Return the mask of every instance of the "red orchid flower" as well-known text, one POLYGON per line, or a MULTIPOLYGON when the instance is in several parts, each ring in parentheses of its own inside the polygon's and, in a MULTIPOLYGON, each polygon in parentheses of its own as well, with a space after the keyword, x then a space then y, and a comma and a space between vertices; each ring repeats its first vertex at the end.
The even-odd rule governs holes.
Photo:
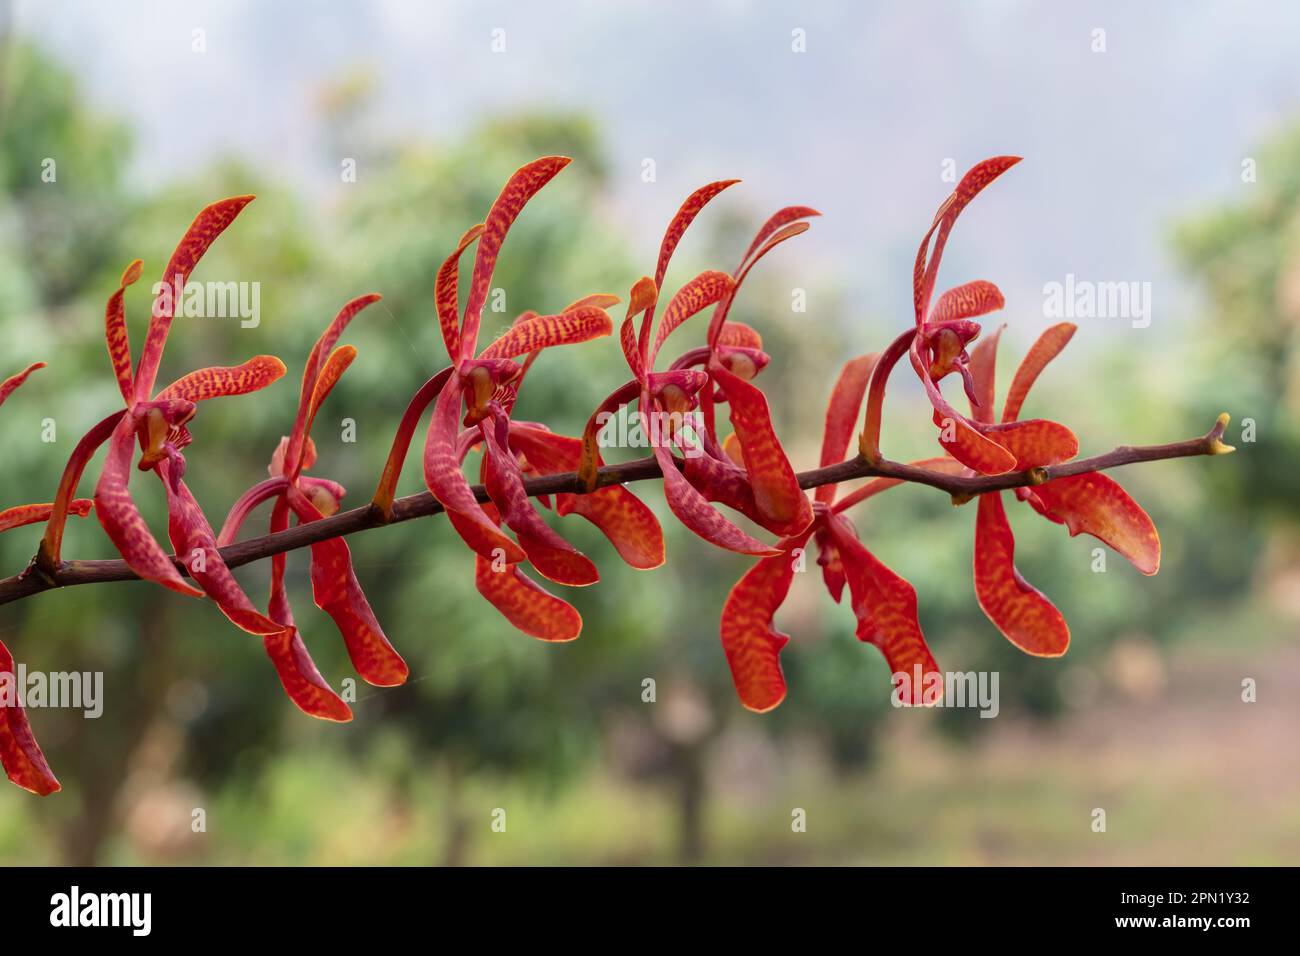
POLYGON ((187 426, 202 400, 257 391, 282 377, 286 368, 278 358, 262 354, 236 367, 208 367, 191 372, 154 395, 154 388, 163 350, 186 281, 202 255, 254 197, 240 196, 215 202, 201 210, 172 254, 155 301, 139 364, 134 372, 124 309, 125 290, 141 276, 142 264, 138 259, 128 266, 106 310, 105 341, 126 408, 102 420, 80 440, 66 467, 37 562, 38 567, 58 568, 66 501, 70 498, 95 448, 108 441, 107 457, 95 490, 95 512, 114 546, 137 574, 181 593, 199 597, 205 592, 234 624, 251 633, 268 636, 284 628, 257 612, 218 553, 215 534, 183 479, 186 463, 181 451, 193 440, 187 426), (143 449, 137 468, 157 473, 168 499, 169 539, 202 591, 188 585, 150 532, 127 489, 135 443, 143 449))
MULTIPOLYGON (((0 640, 0 761, 9 780, 20 787, 41 796, 57 792, 61 786, 51 770, 32 732, 24 709, 19 702, 14 657, 0 640)), ((51 503, 14 506, 0 512, 0 532, 48 519, 54 507, 51 503)), ((0 406, 36 370, 46 366, 39 362, 0 382, 0 406)), ((92 503, 84 498, 70 502, 70 511, 83 517, 91 511, 92 503)))
POLYGON ((930 307, 937 273, 951 228, 963 209, 990 183, 1021 160, 1017 157, 1001 156, 982 161, 965 174, 955 190, 940 207, 919 248, 913 271, 913 290, 916 326, 896 339, 880 358, 870 386, 867 419, 859 450, 871 461, 879 458, 880 417, 886 381, 901 356, 907 353, 933 407, 933 420, 940 429, 939 444, 955 458, 980 474, 999 474, 1015 470, 1018 448, 1051 446, 1070 456, 1077 452, 1077 439, 1066 426, 1042 419, 991 426, 961 415, 943 396, 938 383, 950 373, 958 372, 969 400, 978 405, 966 348, 980 333, 980 325, 970 320, 1002 308, 1005 300, 995 284, 981 279, 948 290, 930 307))
POLYGON ((771 360, 763 350, 760 334, 747 325, 727 319, 738 290, 755 264, 777 245, 808 230, 807 218, 821 215, 810 207, 792 206, 777 211, 758 231, 733 275, 734 285, 713 311, 704 348, 689 351, 672 363, 673 370, 703 363, 710 376, 710 386, 700 390, 700 408, 705 427, 703 441, 705 454, 685 459, 685 477, 710 500, 729 505, 771 531, 784 536, 799 533, 812 522, 813 512, 774 430, 766 397, 751 381, 771 360), (715 404, 728 403, 733 431, 722 444, 717 438, 715 404))
MULTIPOLYGON (((320 406, 358 354, 353 345, 334 347, 355 315, 382 297, 371 293, 348 302, 317 341, 304 368, 299 404, 291 435, 283 437, 268 466, 269 478, 249 489, 233 506, 218 538, 219 547, 232 543, 250 512, 264 501, 275 500, 270 522, 271 533, 287 529, 292 513, 300 524, 318 520, 338 512, 345 490, 341 484, 327 479, 302 474, 316 463, 316 449, 309 433, 320 406)), ((332 618, 342 634, 354 667, 364 680, 376 686, 394 686, 404 683, 410 670, 386 638, 354 574, 349 547, 340 536, 312 544, 311 578, 314 602, 332 618)), ((289 697, 308 715, 344 722, 353 718, 349 706, 329 686, 316 667, 295 624, 284 581, 286 554, 273 555, 268 615, 283 629, 264 636, 265 648, 289 697)))
MULTIPOLYGON (((974 578, 977 600, 988 618, 1015 646, 1036 657, 1064 655, 1069 643, 1069 629, 1060 611, 1040 592, 1026 582, 1014 565, 1014 539, 1003 507, 1001 491, 979 496, 974 555, 974 578)), ((1160 540, 1150 516, 1112 478, 1100 472, 1089 472, 1015 490, 1016 496, 1046 518, 1067 526, 1071 535, 1089 533, 1125 556, 1142 574, 1155 575, 1160 565, 1160 540)), ((1029 351, 1015 374, 1000 417, 1003 425, 1016 422, 1028 390, 1046 365, 1065 347, 1077 328, 1069 322, 1047 328, 1029 351)), ((997 345, 1001 328, 976 348, 971 360, 974 396, 979 400, 972 403, 973 418, 985 425, 992 423, 997 345)), ((1017 471, 1057 464, 1075 456, 1050 443, 1037 447, 1018 447, 1016 467, 1017 471)))
MULTIPOLYGON (((491 561, 476 553, 475 583, 479 593, 522 633, 549 642, 565 642, 578 638, 583 620, 576 608, 539 585, 499 554, 491 561)), ((662 530, 652 511, 623 485, 614 483, 584 495, 563 493, 555 495, 555 512, 562 517, 576 512, 600 529, 630 566, 644 571, 663 565, 665 555, 662 530)), ((576 471, 582 458, 582 440, 553 433, 541 423, 509 422, 504 458, 512 458, 522 478, 576 471)), ((514 495, 510 508, 532 507, 525 497, 521 500, 522 486, 513 494, 494 480, 486 454, 481 467, 481 478, 493 501, 483 509, 494 522, 502 523, 500 501, 514 495)), ((487 442, 483 429, 471 427, 459 435, 456 451, 461 462, 473 447, 487 442)), ((569 305, 561 314, 569 313, 582 306, 605 308, 617 304, 617 297, 597 294, 569 305)), ((529 370, 545 346, 530 350, 513 385, 516 399, 529 370)), ((521 315, 502 338, 509 339, 520 326, 527 326, 536 316, 532 312, 521 315)), ((538 498, 543 507, 551 508, 550 495, 538 498)))
POLYGON ((707 270, 684 285, 672 298, 650 344, 659 292, 674 251, 688 227, 709 201, 737 180, 710 183, 691 194, 673 217, 662 240, 654 279, 645 276, 634 285, 620 336, 624 354, 635 378, 610 394, 593 413, 584 432, 584 453, 579 472, 591 487, 601 462, 596 439, 606 415, 636 398, 640 421, 664 476, 664 494, 671 510, 688 529, 719 547, 745 554, 772 555, 774 549, 744 532, 709 505, 712 500, 726 504, 780 535, 798 533, 812 521, 812 512, 773 429, 765 396, 748 381, 769 362, 756 332, 740 323, 725 324, 727 312, 737 289, 754 264, 779 243, 809 228, 798 220, 818 214, 807 207, 788 207, 769 219, 747 251, 734 276, 707 270), (655 360, 667 337, 693 315, 715 305, 705 348, 686 352, 663 373, 654 372, 655 360), (712 406, 718 401, 729 401, 738 452, 734 460, 718 445, 712 406), (700 446, 687 449, 680 419, 700 407, 705 420, 704 434, 695 437, 700 446), (675 443, 686 453, 680 466, 671 449, 675 443), (633 324, 639 314, 639 332, 633 324), (692 368, 703 364, 703 373, 692 368))
MULTIPOLYGON (((737 691, 744 706, 759 713, 771 710, 783 701, 787 690, 778 655, 790 638, 774 628, 773 618, 787 596, 796 570, 802 570, 806 543, 815 536, 825 584, 833 600, 839 603, 847 583, 860 640, 877 646, 885 656, 892 675, 907 674, 908 684, 899 697, 906 704, 932 703, 936 698, 922 690, 938 670, 918 622, 915 588, 877 559, 862 543, 845 513, 849 508, 899 483, 895 478, 872 480, 837 502, 838 485, 817 487, 813 523, 801 532, 781 539, 778 554, 758 561, 733 587, 722 610, 720 636, 737 691)), ((842 461, 853 433, 866 389, 879 356, 866 354, 847 363, 836 382, 827 409, 821 458, 823 467, 842 461)), ((955 471, 961 468, 953 459, 935 459, 917 463, 938 470, 955 471)))
POLYGON ((554 156, 537 159, 515 171, 492 206, 484 223, 469 229, 438 271, 435 290, 440 327, 452 366, 435 375, 418 392, 406 409, 373 502, 385 516, 391 513, 397 479, 415 428, 426 406, 434 404, 424 455, 424 473, 427 486, 444 508, 453 527, 474 552, 487 560, 516 565, 526 559, 547 579, 572 586, 590 585, 599 579, 594 564, 545 524, 527 498, 519 465, 509 450, 509 418, 526 365, 513 360, 551 346, 579 343, 611 333, 613 324, 602 305, 610 299, 600 295, 582 299, 555 315, 523 314, 510 329, 475 357, 479 327, 494 268, 508 230, 529 200, 571 161, 567 157, 554 156), (463 425, 476 429, 485 449, 484 472, 495 515, 480 506, 461 469, 462 454, 458 425, 464 407, 463 425), (458 267, 461 254, 476 240, 478 246, 463 318, 458 303, 458 267), (518 544, 502 531, 498 519, 516 533, 518 544))

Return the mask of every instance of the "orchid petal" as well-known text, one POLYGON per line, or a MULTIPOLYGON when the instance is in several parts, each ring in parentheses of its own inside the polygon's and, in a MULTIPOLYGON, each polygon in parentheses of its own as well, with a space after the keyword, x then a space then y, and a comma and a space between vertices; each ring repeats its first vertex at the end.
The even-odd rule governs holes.
POLYGON ((287 368, 279 358, 269 355, 258 355, 238 366, 230 367, 209 367, 195 370, 174 382, 157 395, 156 401, 176 399, 198 402, 220 397, 242 395, 257 391, 275 382, 285 374, 287 368))
POLYGON ((854 613, 858 620, 857 637, 878 647, 884 655, 892 675, 907 674, 911 694, 901 697, 903 703, 911 705, 935 702, 923 691, 938 669, 926 643, 918 621, 916 592, 910 584, 882 563, 863 545, 844 518, 836 516, 831 519, 830 526, 843 566, 850 592, 854 613))
POLYGON ((739 438, 733 433, 726 436, 722 443, 722 450, 724 454, 730 461, 738 466, 743 468, 744 464, 743 451, 741 447, 739 438))
POLYGON ((1068 427, 1053 421, 1042 419, 1031 419, 987 427, 983 434, 1009 451, 1017 459, 1013 470, 1019 471, 1068 461, 1076 456, 1079 448, 1078 439, 1068 427))
POLYGON ((725 189, 739 182, 739 180, 727 180, 710 183, 692 192, 679 208, 670 223, 661 242, 654 281, 656 288, 662 288, 663 280, 672 257, 684 233, 705 205, 725 189))
POLYGON ((457 425, 461 406, 462 388, 460 377, 452 375, 439 395, 431 420, 424 455, 424 473, 427 486, 451 517, 454 511, 463 520, 451 522, 467 544, 477 553, 491 560, 498 548, 508 563, 519 563, 527 557, 521 547, 504 534, 484 511, 464 477, 456 451, 458 430, 457 425))
MULTIPOLYGON (((404 683, 409 673, 409 668, 387 639, 373 612, 354 573, 349 549, 343 537, 312 543, 311 576, 314 603, 331 617, 342 635, 354 668, 363 679, 374 686, 395 686, 404 683)), ((309 499, 295 487, 290 486, 287 495, 288 503, 301 523, 306 524, 324 518, 309 499)))
POLYGON ((995 397, 997 347, 1006 324, 1002 324, 985 337, 980 340, 971 351, 968 366, 971 376, 973 390, 976 401, 971 404, 972 418, 979 423, 989 423, 993 421, 995 397))
MULTIPOLYGON (((311 717, 340 722, 351 721, 352 713, 347 704, 329 686, 313 661, 295 624, 284 580, 287 554, 282 553, 271 556, 271 585, 268 612, 273 619, 284 626, 284 630, 264 637, 264 649, 275 668, 284 690, 298 708, 311 717)), ((269 530, 274 533, 288 529, 291 510, 286 496, 280 495, 272 512, 269 530)))
POLYGON ((503 571, 493 571, 490 562, 476 554, 476 586, 480 594, 492 604, 515 628, 532 637, 549 642, 567 642, 578 638, 582 628, 582 617, 570 604, 546 590, 524 574, 516 565, 507 565, 503 571))
MULTIPOLYGON (((344 345, 332 352, 322 367, 308 402, 301 435, 302 442, 310 442, 310 432, 316 416, 322 404, 357 356, 357 349, 351 345, 344 345)), ((290 473, 295 475, 308 466, 306 454, 300 454, 298 463, 290 473)), ((286 459, 293 454, 293 439, 291 435, 289 449, 286 453, 286 459)))
POLYGON ((284 627, 257 611, 226 565, 218 549, 216 539, 199 505, 183 481, 174 482, 160 471, 159 475, 168 495, 169 533, 173 546, 194 579, 230 621, 243 630, 261 636, 278 633, 284 627))
MULTIPOLYGON (((42 503, 17 506, 0 511, 0 532, 48 520, 55 507, 53 503, 42 503)), ((86 517, 92 509, 93 502, 86 499, 77 499, 70 503, 69 512, 80 517, 86 517)))
POLYGON ((1028 391, 1043 369, 1069 342, 1077 328, 1074 324, 1066 322, 1051 326, 1037 339, 1024 358, 1013 379, 1004 406, 1002 422, 1012 422, 1017 420, 1028 391))
POLYGON ((16 785, 39 796, 45 796, 60 790, 61 786, 51 770, 32 732, 24 710, 18 703, 17 671, 13 657, 4 644, 0 641, 0 759, 8 779, 16 785))
POLYGON ((502 448, 490 428, 485 428, 485 483, 490 496, 502 515, 506 524, 516 533, 520 545, 537 571, 550 580, 572 586, 587 586, 599 580, 599 575, 593 563, 545 523, 530 502, 517 465, 508 451, 502 448))
POLYGON ((289 627, 264 637, 264 648, 274 667, 286 693, 297 707, 311 717, 339 722, 350 722, 353 717, 350 707, 328 684, 311 658, 297 628, 289 627))
POLYGON ((69 507, 88 462, 98 448, 111 437, 118 424, 127 413, 124 409, 110 415, 98 423, 79 440, 67 462, 54 500, 49 521, 39 549, 38 560, 41 566, 50 569, 57 568, 61 560, 61 546, 69 507))
POLYGON ((727 396, 732 426, 740 442, 745 468, 758 510, 768 521, 783 525, 801 520, 805 528, 813 519, 812 509, 772 425, 767 401, 761 390, 733 373, 715 360, 710 362, 709 371, 713 379, 727 396))
POLYGON ((732 320, 725 323, 719 332, 714 343, 715 347, 720 349, 733 348, 741 348, 757 350, 762 350, 762 340, 760 334, 747 324, 732 320))
POLYGON ((706 337, 707 342, 714 345, 726 323, 730 307, 740 287, 754 265, 773 249, 785 241, 809 230, 810 224, 806 222, 795 222, 783 227, 762 245, 752 257, 745 260, 735 274, 735 284, 729 294, 719 304, 711 318, 706 337))
POLYGON ((472 227, 462 236, 453 252, 445 259, 438 272, 435 283, 435 301, 444 343, 451 362, 456 365, 460 359, 460 322, 458 296, 459 262, 464 250, 482 235, 485 225, 480 223, 472 227))
POLYGON ((558 315, 537 316, 523 322, 518 322, 482 352, 480 358, 510 358, 550 347, 584 342, 611 334, 613 328, 611 319, 603 309, 595 306, 582 306, 558 315))
POLYGON ((94 497, 95 513, 113 544, 132 569, 143 578, 154 581, 180 593, 197 597, 203 593, 186 583, 153 536, 130 496, 128 484, 135 441, 135 424, 130 416, 124 416, 117 424, 110 440, 104 467, 96 486, 94 497))
POLYGON ((1160 539, 1150 516, 1117 482, 1101 472, 1089 472, 1079 475, 1055 479, 1044 484, 1018 490, 1017 494, 1047 518, 1068 528, 1071 536, 1086 533, 1098 538, 1126 558, 1144 575, 1154 575, 1159 569, 1161 553, 1160 539))
POLYGON ((795 563, 791 552, 806 545, 809 533, 783 540, 778 545, 779 553, 758 562, 733 586, 725 602, 721 616, 720 637, 738 696, 747 709, 761 713, 773 710, 786 697, 786 686, 778 655, 789 640, 789 636, 777 630, 773 624, 774 615, 786 598, 793 579, 795 563))
POLYGON ((652 449, 663 473, 664 494, 671 511, 688 529, 716 546, 739 553, 766 556, 776 553, 774 549, 753 538, 729 521, 708 504, 706 500, 687 480, 677 467, 674 457, 667 448, 657 445, 652 449))
POLYGON ((105 334, 107 347, 122 396, 127 403, 133 402, 133 378, 131 350, 125 316, 124 304, 125 290, 140 278, 143 266, 142 260, 136 259, 124 270, 117 291, 110 297, 105 314, 105 334))
POLYGON ((636 380, 640 384, 644 384, 646 380, 646 367, 637 343, 636 333, 631 313, 624 320, 620 327, 620 343, 624 353, 625 359, 636 380))
POLYGON ((733 291, 736 281, 724 272, 709 270, 694 277, 673 296, 659 324, 653 347, 649 353, 646 363, 647 370, 652 369, 657 355, 667 337, 685 321, 709 306, 721 301, 733 291))
MULTIPOLYGON (((562 493, 556 496, 556 510, 559 515, 578 514, 596 526, 614 546, 624 561, 634 568, 645 570, 658 567, 664 563, 665 555, 663 532, 651 509, 623 485, 610 485, 584 495, 562 493)), ((576 470, 581 462, 583 444, 582 440, 511 422, 510 439, 512 447, 519 447, 532 467, 540 474, 555 474, 576 470)))
POLYGON ((1003 508, 1001 492, 982 495, 979 499, 974 551, 974 582, 977 599, 986 616, 1008 640, 1027 653, 1037 656, 1061 656, 1069 646, 1069 629, 1061 612, 1039 591, 1026 582, 1014 565, 1014 538, 1003 508))
POLYGON ((462 325, 459 359, 463 361, 473 356, 476 346, 482 308, 486 301, 494 268, 507 232, 528 201, 570 162, 570 158, 559 156, 542 157, 523 166, 512 175, 489 211, 477 245, 475 261, 462 325))
POLYGON ((134 383, 135 401, 147 401, 152 394, 166 339, 174 317, 176 305, 191 272, 211 245, 254 197, 250 195, 229 198, 212 203, 200 211, 174 251, 162 278, 162 289, 155 303, 134 383))
MULTIPOLYGON (((826 467, 843 461, 860 415, 864 396, 879 355, 869 354, 852 359, 844 365, 833 387, 826 411, 820 465, 826 467)), ((829 503, 835 500, 838 486, 833 483, 817 487, 815 495, 817 501, 829 503)))
POLYGON ((299 405, 286 450, 287 465, 284 469, 285 473, 294 475, 311 466, 301 460, 304 445, 308 438, 311 417, 342 373, 355 356, 355 349, 350 353, 339 350, 331 351, 350 323, 363 309, 383 298, 376 292, 353 298, 342 307, 314 345, 305 364, 300 390, 299 405), (330 364, 343 360, 343 367, 334 371, 328 385, 320 391, 321 380, 330 364), (351 354, 346 360, 340 359, 341 354, 351 354))
POLYGON ((22 371, 0 382, 0 406, 19 387, 24 383, 33 372, 46 367, 46 362, 37 362, 30 365, 22 371))
POLYGON ((926 322, 934 323, 978 317, 1002 309, 1005 304, 1004 297, 996 285, 985 280, 977 280, 952 288, 942 294, 935 304, 926 322))
MULTIPOLYGON (((513 626, 531 637, 550 642, 567 642, 578 638, 582 628, 582 620, 578 611, 565 601, 549 592, 522 573, 515 564, 496 565, 481 555, 475 555, 475 587, 513 626)), ((495 515, 495 509, 488 504, 489 516, 495 515)))
MULTIPOLYGON (((390 517, 398 480, 416 428, 425 410, 443 391, 454 370, 450 365, 428 380, 411 399, 401 419, 372 502, 381 509, 386 518, 390 517)), ((460 457, 453 456, 458 462, 460 457)))
POLYGON ((768 238, 789 225, 799 220, 821 216, 820 212, 810 207, 802 206, 789 206, 779 210, 771 216, 757 232, 741 261, 741 268, 752 259, 761 258, 754 253, 763 245, 768 238))
POLYGON ((955 190, 941 206, 930 229, 923 239, 917 255, 913 277, 916 323, 918 328, 924 323, 938 270, 949 233, 960 213, 987 185, 1020 161, 1020 157, 1000 156, 982 161, 965 174, 955 190), (930 238, 937 232, 933 248, 927 262, 927 252, 930 247, 930 238))
POLYGON ((706 500, 723 504, 738 511, 770 531, 784 537, 798 534, 808 527, 813 517, 812 506, 804 498, 804 505, 796 510, 791 518, 783 521, 773 520, 759 509, 749 477, 742 465, 728 459, 715 458, 707 453, 686 457, 683 461, 683 473, 687 480, 706 500))
POLYGON ((976 471, 988 475, 1000 474, 1013 470, 1016 458, 1003 447, 982 434, 944 398, 921 359, 914 343, 910 350, 910 357, 934 410, 933 421, 940 429, 939 444, 954 457, 976 471))
POLYGON ((595 293, 581 298, 569 304, 562 310, 562 314, 586 307, 594 307, 607 311, 621 301, 620 297, 611 294, 595 293))

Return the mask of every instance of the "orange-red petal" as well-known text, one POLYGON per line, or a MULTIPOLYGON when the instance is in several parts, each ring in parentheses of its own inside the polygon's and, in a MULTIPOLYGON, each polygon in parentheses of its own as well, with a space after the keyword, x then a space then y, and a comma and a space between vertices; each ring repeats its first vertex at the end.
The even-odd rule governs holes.
POLYGON ((477 245, 475 261, 460 336, 460 361, 472 358, 475 350, 483 305, 486 301, 494 268, 507 232, 528 201, 570 162, 568 157, 550 156, 538 159, 521 167, 509 179, 488 213, 477 245))
POLYGON ((1077 438, 1069 428, 1060 423, 1043 419, 1033 419, 991 426, 983 434, 1009 451, 1016 459, 1014 470, 1019 471, 1068 461, 1077 455, 1079 446, 1077 438))
POLYGON ((567 642, 578 638, 582 628, 582 620, 578 611, 565 601, 547 591, 520 571, 515 564, 504 565, 500 571, 493 570, 493 564, 480 555, 476 555, 475 583, 478 590, 511 624, 524 633, 538 639, 551 642, 567 642))
POLYGON ((550 580, 571 586, 584 586, 596 583, 599 579, 598 571, 592 562, 545 523, 530 502, 517 464, 508 451, 500 446, 491 428, 485 428, 483 432, 485 441, 484 473, 487 490, 507 525, 515 532, 521 547, 539 573, 550 580))
POLYGON ((125 289, 139 279, 143 265, 138 258, 124 270, 118 288, 107 304, 105 316, 105 334, 107 348, 120 391, 125 401, 129 403, 133 401, 133 382, 132 359, 124 307, 125 289))
POLYGON ((1027 653, 1037 656, 1061 656, 1069 646, 1069 628, 1061 612, 1039 591, 1024 580, 1014 564, 1014 538, 1003 507, 1001 492, 984 494, 979 498, 973 561, 975 590, 978 602, 988 618, 1008 640, 1027 653))
POLYGON ((22 371, 0 382, 0 406, 19 387, 24 383, 33 372, 47 366, 44 362, 37 362, 30 365, 22 371))
MULTIPOLYGON (((389 642, 374 614, 354 573, 349 549, 344 538, 338 537, 312 544, 311 577, 314 603, 331 617, 344 639, 353 666, 364 680, 376 686, 393 686, 405 683, 410 669, 389 642)), ((308 498, 294 486, 288 490, 288 501, 299 521, 306 524, 323 517, 308 498)))
POLYGON ((663 473, 664 494, 671 511, 688 529, 716 546, 739 553, 766 556, 773 554, 775 549, 747 534, 720 514, 688 481, 678 468, 671 452, 666 448, 656 445, 653 451, 663 473))
POLYGON ((254 197, 248 194, 214 202, 200 211, 174 251, 161 280, 165 286, 155 303, 134 383, 135 401, 147 401, 152 394, 165 343, 173 319, 177 301, 191 272, 211 245, 254 197))
POLYGON ((1010 422, 1017 420, 1028 391, 1043 369, 1069 342, 1077 328, 1074 324, 1066 322, 1053 325, 1043 332, 1027 353, 1017 370, 1008 392, 1004 406, 1002 422, 1010 422))
POLYGON ((991 182, 1020 161, 1018 156, 997 156, 980 162, 965 174, 954 191, 941 206, 930 229, 922 241, 914 269, 914 298, 918 327, 925 319, 946 242, 953 225, 963 209, 991 182), (926 255, 931 235, 936 233, 933 249, 927 260, 926 255))
POLYGON ((667 337, 684 322, 704 309, 721 301, 734 290, 735 282, 730 275, 716 270, 708 270, 696 276, 679 289, 670 301, 659 324, 654 343, 646 362, 647 370, 652 369, 657 355, 667 337))
POLYGON ((257 611, 226 565, 218 549, 215 535, 192 494, 183 481, 176 482, 174 490, 170 480, 160 471, 159 476, 168 494, 169 534, 173 547, 192 577, 232 623, 243 630, 261 636, 277 633, 284 626, 257 611))
MULTIPOLYGON (((0 532, 48 520, 54 509, 52 502, 17 506, 0 511, 0 532)), ((92 509, 93 502, 86 499, 75 499, 70 503, 69 512, 80 517, 86 517, 92 509)))
MULTIPOLYGON (((636 569, 651 569, 664 564, 665 552, 662 528, 650 508, 623 485, 611 485, 585 495, 561 494, 556 495, 556 511, 558 515, 578 514, 599 528, 627 563, 636 569)), ((512 423, 510 433, 511 445, 519 448, 536 471, 543 475, 576 470, 581 463, 583 442, 579 439, 512 423)))
MULTIPOLYGON (((821 467, 837 464, 844 459, 860 415, 864 396, 879 355, 873 353, 852 359, 844 365, 833 387, 826 411, 820 462, 821 467)), ((820 485, 815 492, 816 500, 828 503, 834 501, 838 485, 820 485)))
POLYGON ((443 262, 438 272, 435 283, 435 303, 443 338, 451 363, 458 364, 460 355, 460 322, 458 296, 459 262, 464 250, 481 235, 485 225, 481 223, 470 228, 460 239, 456 248, 443 262))
POLYGON ((720 630, 721 641, 739 698, 746 708, 756 712, 767 712, 778 706, 786 696, 786 685, 778 656, 790 637, 774 627, 774 616, 788 594, 794 572, 793 549, 805 547, 809 534, 805 533, 797 537, 783 539, 778 545, 779 553, 757 562, 732 588, 722 610, 720 630))
POLYGON ((730 420, 740 443, 744 465, 758 511, 769 522, 783 526, 802 519, 805 526, 813 520, 811 507, 773 427, 766 397, 756 386, 734 374, 714 359, 709 366, 710 375, 727 396, 730 409, 730 420))
POLYGON ((830 527, 849 588, 854 613, 858 621, 857 638, 873 644, 881 650, 896 681, 899 674, 907 676, 909 693, 900 695, 902 703, 914 705, 935 702, 925 696, 926 687, 934 679, 927 675, 940 673, 919 625, 916 592, 910 584, 882 563, 863 545, 844 518, 835 515, 830 521, 830 527))
POLYGON ((1125 557, 1144 575, 1153 575, 1159 570, 1161 551, 1159 536, 1149 515, 1117 482, 1101 472, 1089 472, 1081 475, 1056 479, 1040 485, 1018 490, 1018 494, 1044 516, 1067 527, 1071 536, 1086 533, 1098 538, 1125 557))
POLYGON ((222 397, 247 394, 269 386, 285 374, 287 368, 280 359, 271 355, 258 355, 240 365, 231 367, 209 367, 196 370, 180 378, 159 393, 156 400, 181 399, 196 402, 222 397))
POLYGON ((23 708, 18 702, 17 671, 13 657, 4 644, 0 641, 0 759, 8 779, 16 785, 37 795, 44 796, 59 791, 61 786, 51 770, 32 732, 23 708))
POLYGON ((935 304, 927 321, 933 323, 978 317, 1003 308, 1005 304, 1004 297, 996 285, 985 280, 976 280, 948 290, 942 294, 935 304))
POLYGON ((352 720, 353 714, 347 703, 328 685, 310 656, 297 628, 292 626, 264 637, 264 648, 274 667, 286 693, 297 707, 308 715, 320 719, 344 722, 352 720))
POLYGON ((116 548, 132 569, 143 578, 154 581, 180 593, 192 596, 201 596, 202 592, 186 583, 154 537, 132 500, 128 488, 135 437, 134 422, 128 414, 119 421, 110 440, 103 470, 97 483, 94 496, 95 513, 105 531, 116 548))
POLYGON ((481 358, 511 358, 538 350, 555 346, 580 343, 611 334, 613 328, 612 321, 604 309, 597 306, 581 306, 557 315, 535 316, 515 324, 481 353, 481 358))
POLYGON ((464 477, 457 452, 458 422, 461 407, 462 387, 459 377, 452 375, 438 397, 431 420, 424 455, 424 473, 427 486, 451 517, 454 511, 461 520, 452 520, 453 526, 469 546, 477 553, 491 560, 499 549, 507 563, 520 563, 526 556, 520 546, 503 533, 484 511, 464 477))

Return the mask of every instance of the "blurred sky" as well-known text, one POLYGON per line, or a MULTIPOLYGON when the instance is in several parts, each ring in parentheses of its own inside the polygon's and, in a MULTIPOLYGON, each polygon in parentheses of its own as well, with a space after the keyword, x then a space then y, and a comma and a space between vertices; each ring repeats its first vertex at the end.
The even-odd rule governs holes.
MULTIPOLYGON (((949 284, 978 276, 997 280, 1008 298, 1008 321, 1026 332, 1044 325, 1042 285, 1070 274, 1097 281, 1152 281, 1155 343, 1187 317, 1188 291, 1164 253, 1169 224, 1199 205, 1252 188, 1241 181, 1241 161, 1297 107, 1300 4, 1283 2, 1031 3, 1024 0, 781 3, 728 0, 509 3, 491 2, 121 2, 18 0, 17 30, 50 48, 78 72, 96 103, 129 116, 139 132, 138 175, 150 180, 171 178, 219 153, 236 151, 324 197, 339 188, 338 163, 326 156, 316 103, 322 86, 360 63, 374 67, 380 84, 369 128, 427 140, 452 135, 486 112, 542 106, 581 107, 600 120, 613 161, 613 213, 631 224, 630 240, 649 266, 663 224, 686 192, 710 179, 740 177, 755 219, 781 203, 810 203, 827 214, 808 237, 784 252, 852 295, 850 320, 910 322, 910 263, 920 236, 950 185, 940 180, 942 162, 952 157, 960 171, 986 155, 1015 152, 1028 159, 965 215, 946 259, 949 284), (641 182, 641 161, 656 160, 658 182, 641 182), (206 30, 206 53, 191 51, 193 29, 206 30), (1091 52, 1095 28, 1106 30, 1106 53, 1091 52), (806 53, 790 49, 795 28, 806 30, 806 53), (492 53, 493 30, 504 29, 506 52, 492 53)), ((1131 332, 1125 319, 1097 319, 1094 341, 1131 332)))

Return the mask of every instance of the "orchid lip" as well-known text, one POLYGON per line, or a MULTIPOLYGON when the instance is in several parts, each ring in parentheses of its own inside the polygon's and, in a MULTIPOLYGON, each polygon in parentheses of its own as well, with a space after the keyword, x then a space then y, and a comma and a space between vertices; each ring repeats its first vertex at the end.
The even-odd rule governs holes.
POLYGON ((747 381, 752 379, 767 366, 770 361, 770 356, 764 351, 738 347, 720 351, 719 358, 721 364, 738 377, 747 381))
POLYGON ((523 366, 509 359, 481 359, 463 363, 459 371, 464 390, 467 409, 464 424, 468 426, 478 423, 491 414, 494 408, 500 412, 512 405, 517 392, 516 384, 523 374, 523 366))

